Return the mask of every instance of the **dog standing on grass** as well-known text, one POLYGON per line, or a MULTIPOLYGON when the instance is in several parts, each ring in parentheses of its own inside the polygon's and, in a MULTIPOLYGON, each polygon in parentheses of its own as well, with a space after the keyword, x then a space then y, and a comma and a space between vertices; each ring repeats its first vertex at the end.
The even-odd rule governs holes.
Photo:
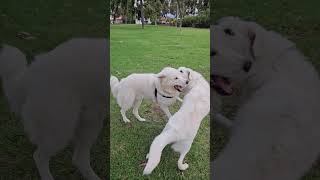
POLYGON ((186 170, 189 166, 188 164, 183 162, 186 155, 189 151, 196 135, 202 120, 209 113, 210 109, 210 88, 208 82, 203 78, 201 74, 192 70, 188 68, 181 67, 179 69, 186 73, 189 78, 189 83, 186 89, 186 94, 184 97, 182 105, 178 112, 175 113, 169 120, 162 132, 153 141, 150 148, 149 153, 147 156, 148 161, 144 170, 143 174, 146 175, 150 174, 158 164, 160 161, 162 151, 166 145, 173 143, 171 147, 175 151, 181 153, 178 162, 178 168, 181 170, 186 170))
POLYGON ((3 46, 0 53, 0 75, 2 79, 4 91, 12 111, 16 114, 21 117, 25 131, 29 138, 37 147, 33 157, 42 180, 53 180, 49 167, 49 159, 70 142, 74 144, 73 163, 79 170, 84 177, 89 180, 100 180, 93 170, 90 165, 90 149, 103 125, 103 121, 106 114, 107 98, 105 81, 107 77, 106 63, 107 51, 107 40, 103 39, 79 39, 70 40, 60 45, 48 53, 36 56, 34 62, 28 67, 25 56, 21 51, 14 47, 7 45, 3 46))
POLYGON ((111 75, 110 79, 110 83, 111 89, 113 95, 116 99, 118 104, 121 108, 121 114, 124 122, 131 122, 126 116, 126 111, 132 107, 134 116, 140 121, 145 121, 145 119, 140 116, 138 110, 141 104, 143 99, 148 99, 159 104, 164 113, 170 118, 171 114, 168 107, 174 103, 175 103, 177 99, 180 100, 179 95, 182 90, 188 85, 188 79, 184 78, 180 72, 176 69, 169 67, 165 67, 167 68, 162 69, 160 73, 156 74, 147 73, 143 74, 132 74, 125 78, 121 79, 120 83, 116 77, 111 75))

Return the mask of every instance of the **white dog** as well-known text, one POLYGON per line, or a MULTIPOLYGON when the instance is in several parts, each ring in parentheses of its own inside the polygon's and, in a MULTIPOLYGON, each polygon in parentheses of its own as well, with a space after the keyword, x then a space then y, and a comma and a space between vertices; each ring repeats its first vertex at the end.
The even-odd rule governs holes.
POLYGON ((54 180, 49 169, 49 159, 72 140, 74 146, 73 163, 80 171, 85 178, 89 180, 98 180, 100 179, 91 168, 90 163, 90 149, 103 125, 103 122, 107 105, 107 86, 105 82, 107 72, 105 59, 108 53, 106 50, 107 40, 103 39, 72 39, 60 45, 56 48, 48 53, 41 55, 35 57, 35 61, 28 67, 25 56, 19 49, 6 45, 4 45, 0 53, 0 76, 2 77, 3 87, 12 111, 22 118, 25 130, 31 142, 35 144, 37 148, 33 156, 40 175, 42 180, 54 180))
POLYGON ((230 139, 226 146, 214 161, 212 167, 212 179, 225 180, 299 180, 318 158, 320 151, 320 128, 320 83, 319 76, 314 68, 299 51, 293 43, 274 32, 268 31, 254 22, 247 22, 231 16, 220 20, 218 25, 212 26, 211 40, 213 44, 211 52, 214 71, 212 77, 215 82, 215 89, 222 94, 232 94, 233 88, 237 85, 242 88, 241 105, 235 118, 230 139))
POLYGON ((161 134, 156 137, 152 143, 150 149, 149 153, 147 156, 148 161, 144 170, 143 174, 147 175, 150 174, 160 161, 162 151, 167 144, 173 143, 172 147, 175 151, 181 153, 178 162, 178 166, 180 170, 185 170, 188 168, 188 164, 183 162, 184 158, 189 151, 191 147, 193 141, 197 133, 199 127, 203 118, 209 113, 210 109, 210 88, 208 83, 202 76, 202 75, 188 68, 182 68, 182 67, 178 69, 183 71, 189 75, 189 84, 186 88, 187 93, 184 97, 182 106, 169 120, 161 134))
POLYGON ((125 78, 121 79, 120 83, 116 76, 111 76, 110 81, 111 90, 113 95, 117 100, 118 105, 121 107, 121 114, 124 122, 131 122, 126 116, 126 111, 133 106, 133 113, 136 118, 140 121, 145 121, 145 119, 141 117, 138 112, 139 107, 141 103, 144 98, 152 100, 153 102, 157 102, 169 119, 171 116, 168 106, 172 105, 179 97, 180 92, 185 88, 188 83, 188 79, 185 79, 180 72, 176 69, 169 67, 165 67, 160 73, 156 74, 132 74, 125 78))

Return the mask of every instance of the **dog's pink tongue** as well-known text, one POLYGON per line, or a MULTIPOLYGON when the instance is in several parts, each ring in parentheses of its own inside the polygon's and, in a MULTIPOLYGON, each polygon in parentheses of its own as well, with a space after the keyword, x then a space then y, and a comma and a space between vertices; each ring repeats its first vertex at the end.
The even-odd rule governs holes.
POLYGON ((217 77, 215 81, 217 85, 227 93, 230 94, 232 93, 232 89, 230 85, 222 78, 221 77, 217 77))

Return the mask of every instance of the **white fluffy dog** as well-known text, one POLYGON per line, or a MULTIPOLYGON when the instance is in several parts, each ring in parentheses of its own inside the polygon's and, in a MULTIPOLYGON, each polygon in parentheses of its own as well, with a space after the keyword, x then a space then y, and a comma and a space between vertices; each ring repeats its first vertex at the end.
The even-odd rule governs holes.
POLYGON ((318 73, 314 68, 299 51, 293 43, 275 32, 267 30, 253 22, 242 21, 238 18, 228 17, 219 21, 218 25, 212 26, 211 34, 213 46, 211 52, 214 71, 212 77, 215 82, 215 89, 222 94, 232 94, 233 87, 237 85, 242 88, 241 105, 235 118, 230 139, 226 146, 214 161, 212 167, 212 179, 225 180, 299 180, 318 158, 320 151, 320 128, 320 82, 318 73))
POLYGON ((106 68, 107 44, 107 40, 103 39, 79 39, 81 38, 67 41, 48 53, 36 56, 34 61, 31 65, 27 66, 25 55, 18 49, 8 45, 4 45, 0 53, 0 76, 2 77, 3 87, 12 111, 22 118, 24 129, 28 136, 31 142, 35 144, 37 148, 33 156, 40 175, 42 180, 54 180, 49 169, 49 159, 72 140, 74 146, 73 163, 80 171, 85 178, 89 180, 98 180, 100 179, 91 168, 90 163, 90 149, 103 125, 107 103, 107 86, 105 82, 107 72, 106 68))
POLYGON ((188 79, 184 78, 180 72, 176 69, 169 67, 165 67, 160 73, 156 74, 132 74, 125 78, 121 79, 120 83, 116 76, 111 76, 110 80, 111 90, 113 95, 117 100, 118 105, 121 107, 121 114, 124 122, 131 122, 126 116, 126 111, 132 107, 134 116, 140 121, 145 121, 145 119, 141 117, 138 112, 139 107, 143 99, 149 99, 159 104, 161 108, 169 119, 171 116, 168 106, 172 105, 179 97, 180 92, 185 88, 188 83, 188 79))
POLYGON ((180 170, 185 170, 188 168, 188 164, 183 162, 186 155, 189 151, 191 147, 193 141, 197 133, 199 127, 203 118, 209 113, 210 109, 210 88, 208 82, 203 78, 201 74, 190 69, 181 67, 179 70, 183 70, 189 77, 189 84, 186 88, 187 93, 184 97, 182 106, 169 120, 161 134, 156 137, 152 143, 150 149, 149 153, 147 156, 148 161, 144 170, 143 174, 147 175, 150 174, 160 161, 162 151, 167 144, 173 143, 172 147, 175 151, 181 153, 178 162, 178 166, 180 170))

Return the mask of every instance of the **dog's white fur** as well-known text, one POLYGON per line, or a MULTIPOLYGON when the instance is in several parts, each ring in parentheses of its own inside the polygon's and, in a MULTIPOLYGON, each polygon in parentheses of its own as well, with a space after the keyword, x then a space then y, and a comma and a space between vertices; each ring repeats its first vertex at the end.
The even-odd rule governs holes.
POLYGON ((68 142, 72 141, 74 145, 73 163, 80 171, 84 177, 90 180, 98 180, 100 179, 91 168, 90 163, 90 147, 94 142, 103 123, 107 103, 106 101, 107 97, 106 93, 107 87, 105 83, 106 73, 107 40, 103 39, 79 39, 81 38, 67 41, 48 53, 36 56, 34 61, 31 65, 27 66, 25 55, 18 49, 8 45, 4 45, 0 53, 0 74, 2 78, 3 87, 12 111, 22 118, 24 129, 28 136, 31 142, 35 144, 37 148, 33 156, 40 175, 42 180, 54 180, 49 169, 49 161, 51 156, 55 155, 57 151, 63 148, 68 142))
POLYGON ((178 99, 180 92, 173 87, 176 85, 178 85, 182 87, 181 91, 188 84, 188 79, 185 79, 180 72, 176 69, 169 67, 165 67, 160 73, 156 74, 132 74, 127 77, 122 79, 119 83, 119 81, 115 76, 111 76, 110 81, 111 90, 113 95, 117 100, 118 105, 121 107, 121 114, 124 122, 131 122, 126 116, 126 111, 132 107, 134 116, 140 121, 145 121, 145 119, 140 116, 138 112, 139 107, 143 99, 148 99, 158 103, 169 119, 171 116, 171 114, 168 107, 174 103, 178 99), (158 92, 156 98, 155 93, 155 87, 158 92), (173 98, 168 98, 161 96, 163 95, 173 98))
MULTIPOLYGON (((231 120, 226 117, 219 112, 221 107, 221 101, 217 93, 213 90, 209 93, 211 93, 211 97, 210 95, 211 101, 211 107, 212 115, 211 119, 212 119, 219 123, 225 127, 227 128, 231 128, 233 124, 231 120)), ((182 73, 185 78, 189 78, 189 71, 186 70, 185 67, 181 67, 177 69, 181 73, 182 73)))
POLYGON ((231 16, 220 20, 218 25, 212 27, 212 39, 213 47, 217 54, 212 58, 214 73, 229 78, 241 87, 242 97, 242 104, 235 118, 235 122, 229 142, 223 150, 214 161, 212 167, 213 179, 242 180, 295 180, 300 179, 318 157, 320 150, 320 128, 320 83, 319 76, 314 68, 298 50, 294 44, 277 33, 267 30, 253 22, 247 22, 231 16), (242 71, 242 66, 247 61, 252 61, 252 68, 248 73, 242 71), (227 27, 234 32, 233 36, 227 35, 224 31, 227 27))
POLYGON ((186 163, 183 163, 184 158, 189 151, 191 147, 193 141, 196 135, 201 122, 205 116, 209 113, 210 109, 210 88, 208 82, 203 78, 201 74, 190 69, 182 67, 178 69, 183 69, 188 72, 189 80, 189 84, 186 88, 186 95, 184 96, 182 105, 178 112, 175 113, 169 120, 161 134, 156 137, 153 141, 151 145, 149 153, 147 156, 148 161, 144 170, 143 174, 147 175, 150 174, 160 161, 162 151, 167 144, 173 143, 172 147, 175 151, 181 153, 178 162, 178 166, 180 170, 185 170, 190 166, 186 163))

